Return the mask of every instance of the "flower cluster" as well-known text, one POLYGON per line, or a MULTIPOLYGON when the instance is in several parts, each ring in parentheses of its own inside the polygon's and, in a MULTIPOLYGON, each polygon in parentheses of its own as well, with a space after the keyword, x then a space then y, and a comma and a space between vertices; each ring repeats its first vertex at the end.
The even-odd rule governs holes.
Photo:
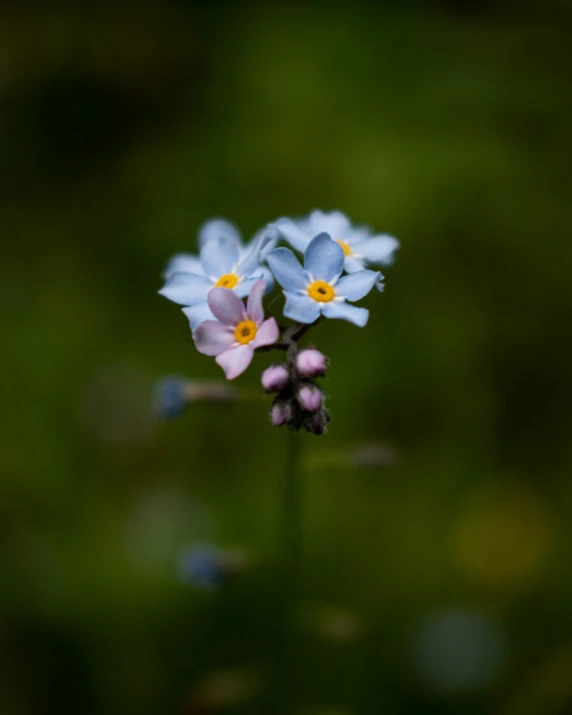
POLYGON ((260 231, 245 246, 237 229, 227 221, 217 218, 204 224, 199 231, 199 256, 180 254, 171 259, 165 271, 165 284, 159 293, 183 306, 183 311, 189 320, 194 342, 199 352, 215 358, 229 380, 236 378, 250 365, 256 350, 281 350, 286 352, 286 361, 267 368, 262 375, 262 386, 266 392, 277 393, 270 412, 271 423, 297 430, 303 427, 314 434, 323 434, 330 416, 323 404, 324 396, 314 380, 326 373, 326 358, 316 349, 299 349, 299 341, 311 326, 327 318, 342 319, 361 327, 367 325, 369 310, 352 304, 366 296, 374 286, 379 290, 383 290, 382 273, 370 268, 390 264, 399 245, 396 239, 387 235, 373 235, 364 227, 354 227, 342 213, 314 211, 308 217, 298 221, 282 217, 260 231), (265 319, 262 298, 273 289, 274 278, 282 288, 285 298, 283 315, 296 322, 288 327, 280 327, 273 317, 265 319), (290 248, 276 247, 281 237, 304 256, 301 263, 290 248))

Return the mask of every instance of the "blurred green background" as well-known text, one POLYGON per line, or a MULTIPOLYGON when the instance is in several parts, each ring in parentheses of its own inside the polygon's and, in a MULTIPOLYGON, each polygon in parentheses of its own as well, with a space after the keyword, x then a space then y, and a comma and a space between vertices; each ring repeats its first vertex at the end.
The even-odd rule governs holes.
MULTIPOLYGON (((1 455, 0 706, 1 715, 271 713, 282 711, 274 670, 280 651, 279 523, 287 434, 267 422, 268 399, 257 398, 224 411, 196 405, 177 421, 159 424, 152 412, 153 385, 164 374, 219 378, 219 367, 194 350, 187 321, 175 305, 158 296, 163 266, 172 253, 195 250, 196 228, 212 215, 231 218, 248 238, 266 222, 319 208, 343 210, 354 220, 398 236, 403 246, 386 274, 386 293, 365 299, 372 316, 365 330, 335 320, 318 327, 312 339, 332 360, 325 388, 333 418, 326 437, 303 436, 304 500, 294 687, 297 714, 354 715, 433 713, 528 715, 568 713, 572 696, 570 348, 572 250, 570 246, 571 4, 565 0, 193 2, 158 0, 128 3, 3 3, 0 9, 0 230, 3 240, 5 414, 1 455), (216 591, 204 593, 178 577, 177 558, 195 540, 241 550, 245 568, 216 591)), ((257 393, 259 369, 273 358, 265 354, 237 383, 257 393)))

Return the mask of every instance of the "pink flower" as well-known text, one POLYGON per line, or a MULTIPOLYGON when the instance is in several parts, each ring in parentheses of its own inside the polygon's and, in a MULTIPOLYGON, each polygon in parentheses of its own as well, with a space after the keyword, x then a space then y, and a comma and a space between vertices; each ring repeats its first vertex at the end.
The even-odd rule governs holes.
POLYGON ((284 388, 288 384, 289 378, 289 373, 287 367, 281 364, 276 364, 268 367, 261 375, 261 382, 265 391, 270 393, 274 392, 278 392, 284 388))
POLYGON ((246 308, 238 296, 231 290, 221 287, 210 290, 207 298, 208 306, 218 321, 209 320, 202 322, 193 333, 193 338, 198 351, 209 356, 216 356, 216 361, 223 370, 227 379, 232 380, 244 372, 252 360, 255 349, 275 343, 279 335, 278 325, 273 317, 265 321, 262 303, 262 296, 265 290, 265 280, 259 280, 252 286, 246 308))
POLYGON ((308 348, 299 352, 296 358, 296 366, 298 370, 303 376, 311 378, 323 376, 326 372, 327 362, 326 357, 320 352, 313 348, 308 348))
POLYGON ((275 403, 272 407, 270 411, 270 420, 274 426, 282 426, 290 421, 292 417, 292 410, 289 404, 285 403, 275 403))
POLYGON ((308 384, 310 385, 303 385, 299 390, 297 396, 298 403, 303 410, 310 412, 316 412, 322 407, 323 399, 323 393, 314 385, 308 384))

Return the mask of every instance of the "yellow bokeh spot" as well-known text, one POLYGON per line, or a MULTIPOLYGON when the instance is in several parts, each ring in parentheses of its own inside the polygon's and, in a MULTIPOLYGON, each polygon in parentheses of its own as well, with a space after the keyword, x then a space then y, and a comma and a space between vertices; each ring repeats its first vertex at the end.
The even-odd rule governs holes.
POLYGON ((339 239, 334 239, 336 243, 338 243, 342 248, 345 256, 350 256, 352 252, 350 247, 348 243, 339 239))
POLYGON ((333 300, 335 296, 335 292, 332 286, 321 280, 319 280, 312 283, 308 288, 308 295, 314 300, 320 302, 329 302, 333 300))
POLYGON ((553 517, 546 502, 538 495, 519 485, 502 489, 494 488, 490 491, 475 495, 457 523, 453 536, 454 551, 458 566, 470 579, 498 588, 517 587, 535 579, 553 543, 554 529, 553 517))
POLYGON ((257 332, 257 327, 255 322, 251 321, 242 321, 236 326, 235 331, 235 337, 237 341, 242 344, 247 344, 251 342, 255 337, 257 332))
POLYGON ((214 287, 221 287, 225 288, 232 289, 237 285, 238 281, 238 277, 234 274, 225 274, 220 277, 216 283, 214 287))

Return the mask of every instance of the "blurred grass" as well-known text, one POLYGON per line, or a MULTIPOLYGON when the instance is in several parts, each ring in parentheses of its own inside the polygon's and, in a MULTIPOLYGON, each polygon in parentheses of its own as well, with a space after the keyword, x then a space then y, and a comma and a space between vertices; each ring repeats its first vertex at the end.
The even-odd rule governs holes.
MULTIPOLYGON (((367 329, 327 322, 311 337, 333 361, 325 384, 334 418, 324 440, 303 437, 307 456, 305 521, 304 602, 354 610, 364 625, 352 646, 331 645, 310 631, 301 637, 301 708, 344 708, 352 713, 524 712, 523 681, 536 672, 538 713, 565 713, 566 690, 546 663, 567 663, 572 582, 566 570, 572 501, 569 427, 571 267, 569 140, 570 8, 566 2, 473 2, 283 2, 6 5, 0 12, 2 63, 0 106, 0 231, 7 249, 4 256, 6 413, 2 465, 2 714, 198 712, 187 696, 210 671, 254 667, 261 696, 235 707, 239 712, 272 712, 265 667, 275 647, 273 617, 275 536, 285 436, 267 423, 265 401, 234 407, 228 414, 196 408, 176 422, 157 426, 149 414, 153 381, 166 372, 218 378, 216 364, 195 352, 184 316, 157 295, 162 267, 172 252, 194 249, 197 226, 210 216, 230 217, 248 237, 267 220, 334 207, 403 241, 395 266, 386 270, 387 290, 363 302, 372 312, 367 329), (469 607, 494 617, 511 647, 499 679, 471 692, 440 692, 416 672, 412 654, 421 622, 436 610, 469 607), (479 507, 484 493, 510 535, 521 514, 507 507, 504 488, 537 504, 550 525, 550 538, 541 540, 528 578, 508 589, 471 576, 454 538, 464 522, 479 507), (253 566, 219 595, 209 600, 176 582, 175 555, 190 539, 207 539, 248 549, 253 566), (373 442, 389 444, 399 456, 392 466, 360 468, 320 460, 319 455, 373 442), (211 514, 210 527, 192 520, 192 503, 202 504, 211 514)), ((254 389, 266 356, 240 380, 254 389)), ((474 537, 476 558, 495 556, 474 537)))

